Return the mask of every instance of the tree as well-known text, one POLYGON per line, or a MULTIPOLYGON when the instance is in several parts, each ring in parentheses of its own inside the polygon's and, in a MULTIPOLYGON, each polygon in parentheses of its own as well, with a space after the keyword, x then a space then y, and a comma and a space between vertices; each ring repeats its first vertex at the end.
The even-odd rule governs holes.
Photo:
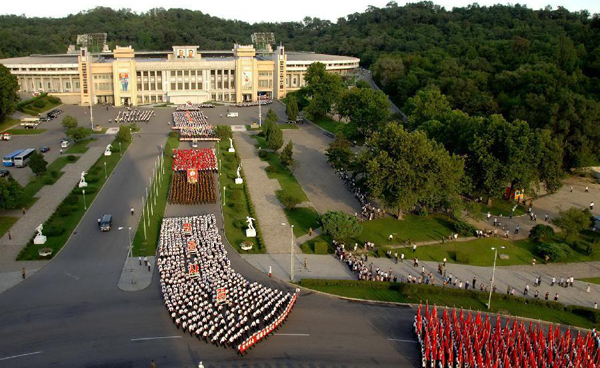
POLYGON ((266 122, 271 122, 275 124, 278 122, 278 117, 274 110, 270 109, 269 109, 266 116, 265 121, 266 122))
POLYGON ((4 210, 13 209, 17 208, 21 206, 24 194, 24 190, 16 180, 9 176, 10 177, 4 178, 0 178, 0 209, 4 210))
POLYGON ((74 117, 70 115, 66 115, 62 120, 61 125, 62 123, 62 126, 68 129, 72 129, 77 127, 78 125, 78 120, 74 117))
POLYGON ((220 139, 223 139, 232 138, 232 131, 231 126, 225 125, 217 125, 214 129, 216 137, 220 139))
POLYGON ((530 230, 529 237, 530 238, 537 242, 542 242, 547 239, 552 237, 555 233, 553 228, 551 226, 545 225, 536 225, 530 230))
POLYGON ((441 92, 436 86, 430 86, 417 92, 415 96, 410 98, 404 107, 404 111, 408 117, 409 121, 411 127, 416 128, 422 124, 430 120, 438 120, 443 116, 451 111, 451 109, 446 97, 441 92))
POLYGON ((30 156, 29 165, 29 166, 34 174, 37 176, 46 172, 48 163, 47 162, 44 158, 43 155, 36 151, 30 156))
POLYGON ((582 210, 573 207, 566 211, 559 211, 559 216, 555 219, 553 221, 554 224, 561 228, 565 235, 565 240, 569 240, 578 235, 581 231, 586 229, 590 227, 591 223, 591 214, 588 209, 582 210))
POLYGON ((278 193, 279 200, 280 200, 282 204, 286 207, 286 209, 290 210, 294 208, 303 201, 296 195, 285 191, 280 192, 282 193, 278 193))
POLYGON ((116 136, 116 140, 120 142, 130 142, 132 138, 131 136, 131 132, 130 128, 124 125, 121 125, 118 131, 116 136))
MULTIPOLYGON (((76 142, 86 138, 87 137, 91 134, 89 130, 83 127, 75 127, 77 128, 72 128, 68 129, 66 133, 67 137, 71 138, 72 139, 76 142)), ((119 130, 120 133, 121 129, 121 128, 125 128, 129 131, 129 127, 121 126, 119 130)), ((118 133, 117 136, 118 138, 118 133)))
POLYGON ((327 160, 335 169, 339 170, 341 169, 346 170, 350 169, 350 166, 354 158, 354 153, 351 149, 351 144, 349 140, 345 138, 344 134, 338 131, 334 140, 330 144, 326 151, 327 160))
POLYGON ((0 65, 0 123, 6 118, 11 116, 14 112, 20 99, 17 93, 19 89, 18 81, 16 76, 12 75, 8 69, 4 65, 0 65))
POLYGON ((558 139, 551 137, 551 131, 544 129, 536 132, 536 137, 537 143, 536 148, 538 149, 537 154, 539 158, 539 179, 544 185, 547 191, 553 193, 559 190, 562 186, 562 180, 565 176, 565 172, 562 168, 563 156, 563 150, 558 139))
POLYGON ((280 160, 282 165, 287 168, 291 166, 294 162, 293 155, 293 143, 291 139, 286 146, 285 146, 280 155, 280 160))
POLYGON ((280 149, 283 145, 283 134, 281 129, 278 125, 274 124, 273 123, 272 128, 268 134, 267 142, 268 146, 271 150, 276 151, 280 149))
POLYGON ((307 94, 310 99, 309 105, 307 106, 306 111, 315 118, 320 118, 331 112, 333 108, 338 102, 342 92, 342 81, 340 75, 327 72, 325 65, 319 62, 315 62, 308 67, 305 76, 307 94))
POLYGON ((287 97, 286 114, 289 121, 296 121, 298 117, 299 113, 299 110, 297 100, 295 95, 293 94, 292 94, 287 97))
POLYGON ((335 240, 338 241, 349 238, 355 237, 361 234, 362 230, 362 226, 357 221, 356 217, 345 213, 341 211, 328 211, 320 217, 321 227, 324 233, 330 236, 335 240))
POLYGON ((381 91, 377 91, 370 88, 353 88, 343 93, 340 101, 338 110, 341 116, 349 118, 351 123, 355 125, 359 132, 368 136, 373 132, 379 130, 389 118, 389 109, 390 105, 387 96, 381 91))
POLYGON ((376 198, 386 207, 394 210, 400 219, 403 211, 411 211, 417 206, 427 209, 451 209, 457 204, 463 173, 464 162, 462 158, 449 154, 441 144, 427 138, 424 132, 420 131, 409 132, 397 123, 390 123, 380 132, 376 132, 371 138, 367 139, 366 148, 359 157, 358 164, 365 175, 367 187, 372 195, 376 198))

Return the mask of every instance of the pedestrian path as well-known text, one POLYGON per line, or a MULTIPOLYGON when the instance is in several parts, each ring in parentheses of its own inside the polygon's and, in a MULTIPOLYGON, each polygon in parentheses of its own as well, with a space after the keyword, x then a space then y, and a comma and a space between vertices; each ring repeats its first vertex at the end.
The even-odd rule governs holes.
MULTIPOLYGON (((19 272, 25 267, 28 274, 42 267, 46 261, 17 262, 16 258, 23 247, 28 243, 35 233, 35 228, 47 220, 80 180, 81 171, 87 171, 105 150, 101 145, 97 147, 92 147, 75 162, 67 165, 62 169, 64 173, 55 184, 42 187, 35 197, 40 197, 27 212, 21 215, 19 219, 10 229, 10 240, 7 232, 0 240, 0 279, 6 276, 10 278, 10 273, 19 272)), ((0 292, 7 290, 0 287, 0 292)), ((0 280, 0 285, 5 284, 0 280)))
POLYGON ((122 272, 118 285, 119 288, 124 291, 138 291, 144 289, 151 285, 155 263, 155 259, 154 255, 149 257, 127 257, 122 272))
MULTIPOLYGON (((494 283, 497 287, 497 293, 506 293, 508 288, 515 288, 514 296, 522 296, 526 285, 530 287, 528 297, 532 297, 537 289, 540 299, 544 299, 545 293, 548 292, 551 301, 558 292, 558 301, 568 305, 573 304, 592 308, 595 302, 600 303, 600 285, 590 284, 590 293, 586 291, 588 283, 575 280, 574 287, 563 288, 556 285, 550 287, 551 277, 537 271, 537 266, 533 267, 528 271, 496 267, 494 283), (542 276, 542 282, 540 286, 534 287, 535 277, 542 276)), ((294 280, 298 281, 303 278, 340 279, 356 279, 346 264, 333 255, 314 255, 296 254, 294 258, 294 280), (306 267, 303 266, 306 258, 306 267)), ((421 277, 424 268, 425 274, 432 274, 435 286, 442 286, 443 276, 438 273, 438 262, 419 262, 418 267, 413 267, 413 260, 395 263, 394 259, 369 257, 367 263, 372 264, 374 271, 377 267, 386 272, 390 272, 405 281, 408 276, 421 277)), ((271 269, 274 277, 286 281, 290 280, 290 253, 286 255, 281 254, 271 255, 243 255, 242 257, 260 271, 266 273, 271 269)), ((446 263, 446 276, 452 275, 454 279, 458 278, 457 286, 446 286, 456 288, 462 280, 463 284, 469 281, 471 291, 474 277, 477 291, 482 283, 489 288, 493 268, 454 264, 446 263)), ((570 264, 574 268, 580 264, 570 264)))
POLYGON ((558 278, 562 276, 563 277, 588 278, 600 277, 600 261, 592 261, 590 262, 566 263, 558 263, 542 264, 538 263, 534 266, 530 265, 521 265, 503 266, 502 268, 507 270, 529 272, 533 272, 558 278))
POLYGON ((321 235, 321 229, 319 228, 318 229, 314 229, 312 232, 312 235, 306 234, 297 238, 296 239, 296 244, 299 246, 304 243, 308 241, 321 235))
MULTIPOLYGON (((289 254, 289 233, 283 229, 282 223, 288 223, 282 206, 276 196, 276 191, 281 189, 281 187, 276 179, 269 179, 265 170, 268 165, 268 163, 261 160, 258 156, 257 149, 253 146, 256 142, 247 132, 242 133, 236 132, 234 135, 236 143, 237 152, 241 160, 247 184, 265 244, 267 252, 272 254, 285 253, 289 254)), ((301 253, 300 247, 296 247, 296 252, 301 253)))

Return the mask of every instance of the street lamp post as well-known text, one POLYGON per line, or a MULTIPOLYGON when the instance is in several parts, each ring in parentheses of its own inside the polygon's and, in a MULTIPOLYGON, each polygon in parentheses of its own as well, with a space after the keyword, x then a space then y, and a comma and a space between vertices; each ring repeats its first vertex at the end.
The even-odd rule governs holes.
POLYGON ((122 146, 120 141, 119 143, 119 149, 120 155, 122 158, 122 146))
POLYGON ((84 210, 87 210, 87 208, 85 196, 85 189, 82 189, 83 198, 84 204, 84 210))
MULTIPOLYGON (((494 252, 494 258, 492 274, 490 289, 489 297, 487 306, 489 311, 491 308, 491 301, 493 290, 495 274, 496 263, 497 257, 498 249, 494 247, 490 248, 495 251, 494 252)), ((501 246, 501 250, 502 249, 506 248, 503 246, 501 246)))
POLYGON ((225 207, 226 199, 225 200, 226 196, 226 186, 223 186, 223 207, 225 207))
POLYGON ((147 214, 145 210, 145 201, 143 195, 142 198, 142 216, 143 216, 142 220, 144 232, 144 240, 147 240, 146 227, 146 220, 147 214))
MULTIPOLYGON (((128 246, 128 252, 127 256, 126 265, 130 263, 132 256, 132 250, 131 227, 128 227, 128 237, 129 241, 128 246)), ((129 264, 130 268, 132 274, 132 278, 131 283, 133 284, 137 283, 135 281, 135 274, 133 266, 133 264, 129 264)), ((118 230, 122 230, 124 228, 119 226, 118 230)))
MULTIPOLYGON (((292 223, 291 227, 291 231, 290 258, 290 281, 294 282, 294 265, 293 261, 294 257, 294 234, 293 232, 294 226, 292 223)), ((286 226, 288 224, 284 223, 281 223, 282 226, 286 226)))
POLYGON ((105 179, 107 179, 107 169, 106 165, 107 165, 106 161, 104 161, 104 167, 105 175, 105 179))

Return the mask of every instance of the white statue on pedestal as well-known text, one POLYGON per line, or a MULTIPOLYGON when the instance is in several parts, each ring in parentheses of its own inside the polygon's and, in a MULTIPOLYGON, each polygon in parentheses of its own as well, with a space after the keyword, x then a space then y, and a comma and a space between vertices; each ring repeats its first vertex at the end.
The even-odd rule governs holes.
POLYGON ((80 180, 79 184, 79 188, 82 188, 87 187, 88 183, 86 182, 85 181, 85 175, 88 174, 84 171, 82 171, 80 180))
POLYGON ((243 179, 242 179, 240 174, 241 170, 241 162, 238 166, 237 173, 237 178, 235 180, 235 184, 241 184, 243 183, 243 179))
POLYGON ((112 147, 111 144, 108 144, 105 150, 104 155, 105 156, 111 156, 112 152, 111 151, 112 147))
POLYGON ((34 244, 43 244, 46 242, 47 238, 42 233, 43 228, 43 224, 40 224, 36 229, 37 233, 34 239, 34 244))
POLYGON ((235 150, 233 146, 233 142, 232 138, 229 138, 230 144, 230 149, 229 147, 228 152, 235 152, 235 150))
POLYGON ((251 217, 248 216, 246 219, 247 219, 248 227, 248 229, 246 229, 246 236, 249 237, 256 237, 256 231, 253 225, 253 222, 251 221, 255 221, 255 219, 251 217))

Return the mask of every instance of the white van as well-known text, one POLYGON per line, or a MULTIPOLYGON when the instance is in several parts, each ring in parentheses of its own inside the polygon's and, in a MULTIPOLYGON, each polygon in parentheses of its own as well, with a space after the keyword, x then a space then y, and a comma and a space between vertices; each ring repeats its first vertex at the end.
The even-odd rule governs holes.
POLYGON ((228 114, 227 112, 227 117, 230 118, 234 117, 238 117, 239 114, 236 112, 229 112, 228 114))
POLYGON ((62 141, 61 142, 61 148, 65 149, 69 147, 71 143, 69 140, 64 140, 62 141))

